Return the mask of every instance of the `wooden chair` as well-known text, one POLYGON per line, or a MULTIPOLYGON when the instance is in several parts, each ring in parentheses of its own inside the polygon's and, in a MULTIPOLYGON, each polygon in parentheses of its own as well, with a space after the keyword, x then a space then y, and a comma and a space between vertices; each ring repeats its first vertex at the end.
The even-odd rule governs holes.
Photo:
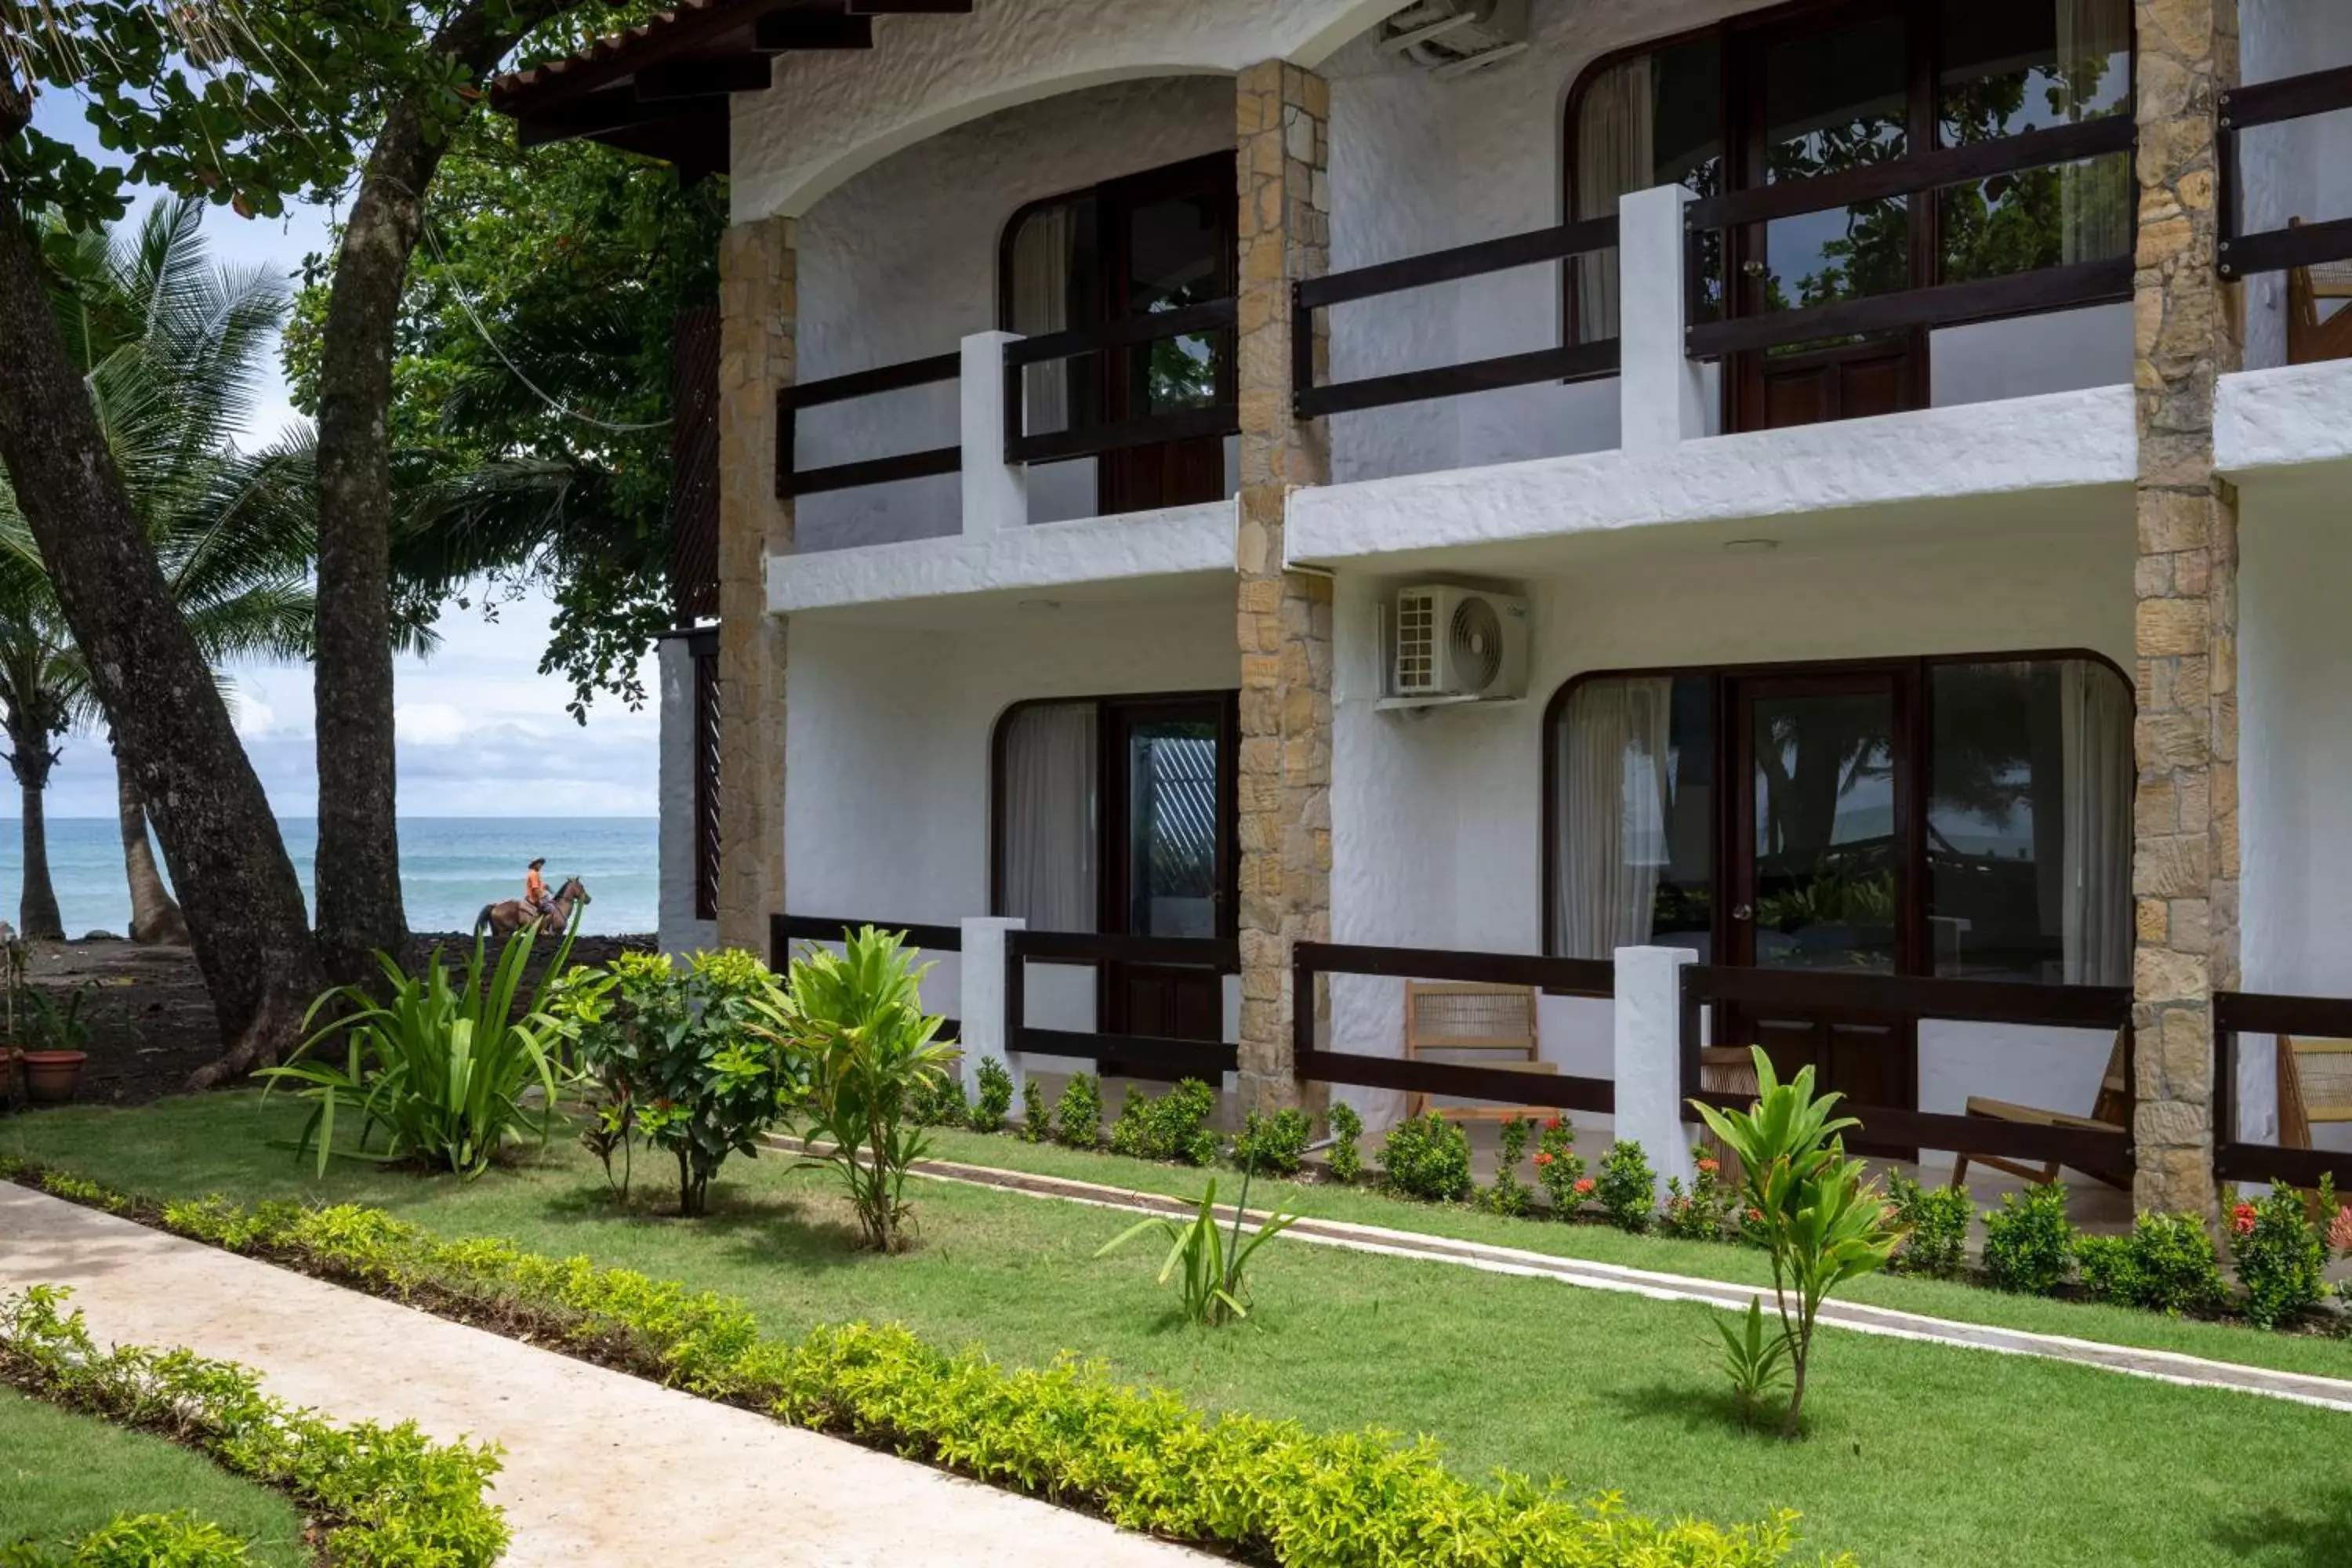
MULTIPOLYGON (((2352 262, 2336 262, 2289 269, 2286 326, 2288 363, 2298 364, 2352 357, 2352 304, 2346 304, 2323 321, 2320 309, 2323 301, 2352 301, 2352 262)), ((2290 228, 2304 226, 2300 216, 2289 218, 2290 228)))
MULTIPOLYGON (((1981 1097, 1968 1098, 1963 1115, 2011 1123, 2093 1131, 2126 1131, 2131 1102, 2130 1087, 2126 1078, 2126 1035, 2118 1030, 2090 1116, 2085 1117, 1981 1097)), ((2037 1166, 2000 1157, 1961 1152, 1956 1161, 1950 1185, 1961 1188, 1971 1161, 2017 1175, 2034 1184, 2045 1184, 2057 1179, 2062 1163, 2054 1160, 2037 1166)), ((2109 1185, 2129 1191, 2133 1182, 2128 1173, 2085 1170, 2084 1173, 2109 1185)))
MULTIPOLYGON (((1455 1058, 1466 1053, 1474 1065, 1539 1073, 1556 1072, 1556 1066, 1538 1058, 1538 994, 1533 987, 1466 983, 1406 982, 1404 1056, 1409 1061, 1431 1054, 1455 1058)), ((1555 1112, 1546 1107, 1438 1106, 1438 1114, 1451 1119, 1503 1121, 1520 1116, 1548 1117, 1555 1112)), ((1415 1117, 1429 1109, 1429 1094, 1412 1091, 1407 1095, 1406 1114, 1415 1117)))
POLYGON ((2277 1090, 2281 1146, 2311 1149, 2313 1124, 2352 1122, 2352 1039, 2279 1037, 2277 1044, 2277 1090))

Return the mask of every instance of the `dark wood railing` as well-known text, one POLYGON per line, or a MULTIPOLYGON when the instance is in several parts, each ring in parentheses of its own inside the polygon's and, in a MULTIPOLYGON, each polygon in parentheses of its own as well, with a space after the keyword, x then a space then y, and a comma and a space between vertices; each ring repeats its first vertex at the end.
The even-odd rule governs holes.
POLYGON ((797 469, 794 442, 799 410, 958 379, 961 371, 961 351, 782 387, 777 392, 776 495, 781 499, 961 471, 961 444, 883 458, 835 464, 811 469, 797 469))
POLYGON ((1617 339, 1546 348, 1465 363, 1317 384, 1312 311, 1339 304, 1603 250, 1618 244, 1618 218, 1608 216, 1297 281, 1293 286, 1293 400, 1296 417, 1305 418, 1546 382, 1576 382, 1612 376, 1620 370, 1617 339))
MULTIPOLYGON (((961 928, 958 925, 916 923, 881 920, 848 919, 775 913, 770 916, 771 968, 781 974, 787 968, 793 942, 841 942, 865 926, 901 934, 905 947, 936 952, 961 952, 961 928)), ((938 1037, 945 1039, 961 1037, 961 1019, 953 1016, 944 1018, 938 1037)))
MULTIPOLYGON (((1615 1109, 1612 1079, 1334 1050, 1318 1044, 1314 1006, 1295 1001, 1293 1017, 1294 1069, 1301 1079, 1493 1101, 1609 1113, 1615 1109)), ((1469 952, 1302 942, 1293 948, 1293 998, 1312 998, 1318 975, 1344 974, 1528 986, 1550 994, 1607 999, 1614 995, 1613 962, 1469 952)))
MULTIPOLYGON (((2125 256, 1710 321, 1696 321, 1685 331, 1688 353, 1701 359, 1823 339, 1923 327, 1943 327, 2126 300, 2132 297, 2133 258, 2125 256)), ((1912 157, 1693 200, 1686 210, 1686 284, 1695 300, 1700 292, 1706 233, 1899 196, 1916 196, 1944 186, 2132 150, 2136 130, 2129 115, 2118 115, 1929 152, 1912 157)))
POLYGON ((1118 321, 1028 337, 1009 342, 1004 349, 1005 461, 1009 464, 1047 463, 1164 442, 1239 434, 1239 410, 1229 386, 1216 404, 1109 422, 1091 423, 1058 431, 1032 433, 1026 431, 1023 373, 1028 366, 1180 337, 1198 335, 1234 328, 1237 321, 1237 301, 1228 298, 1173 310, 1129 317, 1118 321))
POLYGON ((1193 1076, 1213 1083, 1238 1065, 1237 1047, 1229 1043, 1037 1027, 1026 1024, 1026 964, 1031 962, 1089 964, 1118 962, 1213 968, 1220 974, 1236 973, 1240 964, 1235 939, 1178 939, 1012 929, 1005 938, 1005 1005, 1007 1046, 1014 1051, 1089 1059, 1100 1066, 1107 1062, 1170 1079, 1193 1076))
POLYGON ((2292 1148, 2245 1142, 2238 1139, 2237 1096, 2238 1041, 2241 1034, 2296 1035, 2323 1038, 2352 1038, 2352 1000, 2279 994, 2217 992, 2211 1000, 2214 1043, 2213 1089, 2216 1179, 2312 1187, 2332 1173, 2338 1187, 2352 1190, 2352 1152, 2292 1148))
POLYGON ((2218 198, 2220 225, 2218 270, 2225 279, 2352 258, 2352 217, 2249 233, 2245 232, 2239 138, 2245 130, 2352 108, 2352 67, 2341 67, 2228 89, 2219 99, 2218 159, 2222 187, 2218 198))
MULTIPOLYGON (((1682 1071, 1685 1097, 1722 1109, 1747 1110, 1754 1097, 1705 1090, 1699 1086, 1703 1006, 1728 1003, 1753 1009, 1784 1008, 1800 1018, 1877 1023, 1923 1020, 2082 1028, 2124 1033, 2126 1049, 2125 1082, 2131 1083, 2129 1027, 2131 988, 1691 965, 1683 975, 1682 1071)), ((1838 1111, 1860 1120, 1862 1138, 1872 1143, 2059 1163, 2083 1171, 2128 1172, 2133 1160, 2128 1123, 2112 1131, 1925 1111, 1910 1107, 1841 1102, 1838 1111)), ((2091 1105, 2052 1109, 2087 1117, 2091 1105)))

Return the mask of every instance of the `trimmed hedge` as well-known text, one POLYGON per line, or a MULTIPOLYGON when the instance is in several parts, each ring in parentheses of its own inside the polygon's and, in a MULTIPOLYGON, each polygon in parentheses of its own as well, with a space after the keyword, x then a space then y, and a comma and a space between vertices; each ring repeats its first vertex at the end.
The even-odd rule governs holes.
MULTIPOLYGON (((500 1466, 494 1447, 437 1445, 409 1422, 388 1427, 369 1421, 339 1426, 264 1394, 251 1371, 183 1351, 117 1346, 101 1352, 91 1340, 82 1312, 62 1310, 68 1291, 37 1286, 0 1302, 0 1377, 46 1400, 160 1435, 205 1453, 229 1470, 286 1493, 331 1521, 331 1559, 340 1568, 489 1568, 510 1540, 502 1511, 481 1496, 500 1466)), ((146 1519, 120 1522, 79 1543, 68 1563, 160 1562, 210 1568, 216 1563, 244 1561, 205 1552, 199 1525, 166 1529, 146 1519), (104 1539, 132 1527, 163 1536, 183 1556, 123 1556, 140 1544, 133 1530, 127 1544, 104 1539)))
POLYGON ((1125 1386, 1098 1363, 1066 1359, 1042 1369, 1006 1369, 976 1350, 943 1354, 898 1326, 821 1327, 795 1343, 764 1339, 741 1301, 576 1258, 545 1258, 493 1237, 444 1242, 377 1209, 269 1204, 246 1208, 215 1199, 167 1205, 152 1215, 168 1230, 559 1342, 590 1358, 1054 1501, 1097 1510, 1120 1525, 1290 1568, 1769 1568, 1791 1561, 1795 1513, 1727 1529, 1693 1520, 1661 1521, 1626 1513, 1613 1493, 1587 1500, 1515 1475, 1482 1487, 1448 1472, 1434 1443, 1373 1430, 1333 1434, 1245 1413, 1203 1414, 1170 1392, 1125 1386))
POLYGON ((184 1512, 123 1516, 68 1544, 50 1546, 26 1542, 0 1546, 0 1568, 249 1568, 250 1558, 244 1542, 218 1527, 184 1512))

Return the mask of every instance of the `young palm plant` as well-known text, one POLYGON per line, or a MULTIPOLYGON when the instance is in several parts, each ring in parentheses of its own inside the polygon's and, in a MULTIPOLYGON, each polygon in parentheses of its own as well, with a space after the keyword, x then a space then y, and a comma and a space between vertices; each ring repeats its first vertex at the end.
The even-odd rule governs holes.
POLYGON ((1182 1316, 1197 1327, 1217 1327, 1231 1320, 1246 1317, 1246 1268, 1258 1247, 1297 1221, 1297 1214, 1272 1214, 1244 1241, 1242 1230, 1248 1192, 1246 1170, 1241 1197, 1236 1205, 1229 1241, 1215 1215, 1216 1184, 1212 1178, 1194 1215, 1183 1222, 1163 1215, 1145 1219, 1107 1242, 1095 1255, 1097 1259, 1155 1230, 1169 1240, 1170 1247, 1157 1279, 1162 1285, 1177 1280, 1182 1316))

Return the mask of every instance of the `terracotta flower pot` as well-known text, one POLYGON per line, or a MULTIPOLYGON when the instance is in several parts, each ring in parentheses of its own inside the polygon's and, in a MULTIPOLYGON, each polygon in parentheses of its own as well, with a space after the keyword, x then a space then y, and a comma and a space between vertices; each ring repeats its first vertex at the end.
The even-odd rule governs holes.
POLYGON ((68 1102, 74 1098, 87 1057, 82 1051, 24 1051, 19 1058, 27 1100, 34 1104, 60 1104, 68 1102))

